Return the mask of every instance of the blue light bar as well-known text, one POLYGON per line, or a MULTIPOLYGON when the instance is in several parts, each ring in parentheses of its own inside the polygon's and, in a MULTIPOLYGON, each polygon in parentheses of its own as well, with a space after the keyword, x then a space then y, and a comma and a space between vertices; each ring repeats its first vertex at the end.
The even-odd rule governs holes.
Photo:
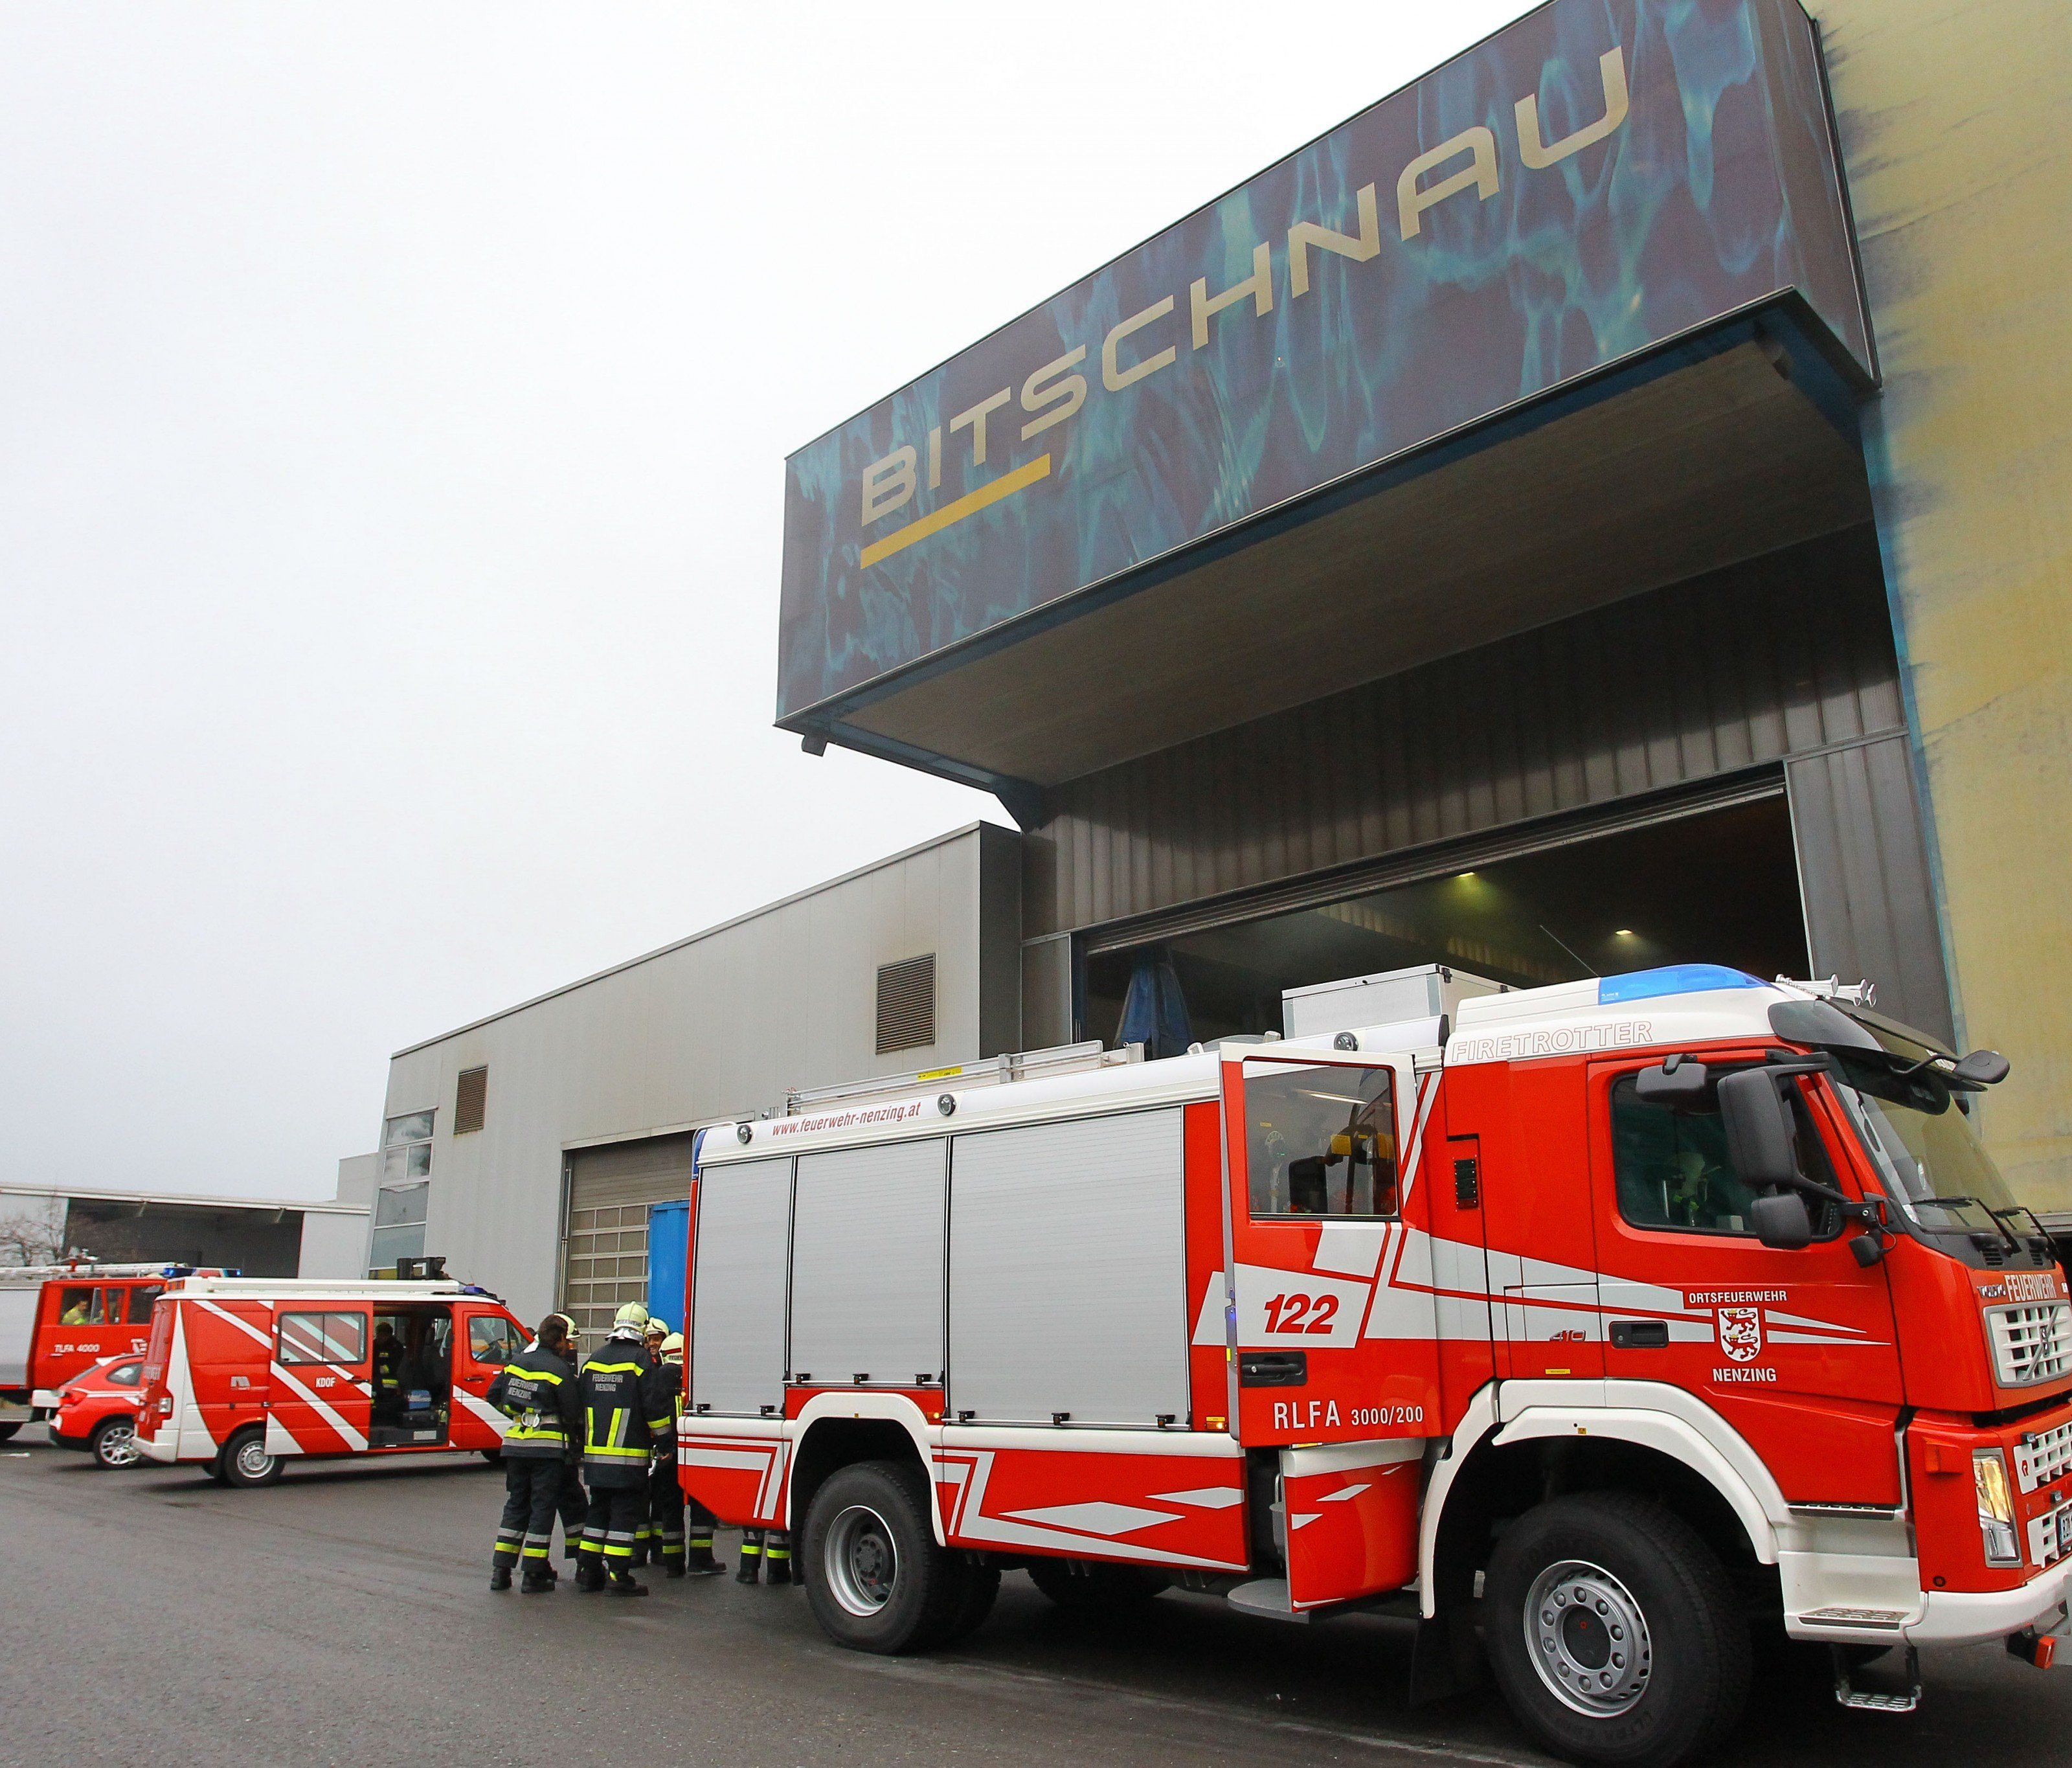
POLYGON ((1729 967, 1701 963, 1662 967, 1599 979, 1598 1002, 1602 1005, 1699 992, 1767 987, 1759 978, 1729 967))

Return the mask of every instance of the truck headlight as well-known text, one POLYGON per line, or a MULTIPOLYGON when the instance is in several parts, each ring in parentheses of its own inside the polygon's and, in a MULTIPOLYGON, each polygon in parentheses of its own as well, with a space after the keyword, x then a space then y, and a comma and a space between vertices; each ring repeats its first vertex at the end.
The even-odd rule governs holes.
POLYGON ((1975 1487, 1978 1517, 1987 1564, 1997 1567, 2019 1566, 2022 1562, 2022 1552, 2015 1526, 2014 1508, 2004 1452, 1996 1448, 1974 1451, 1975 1487))

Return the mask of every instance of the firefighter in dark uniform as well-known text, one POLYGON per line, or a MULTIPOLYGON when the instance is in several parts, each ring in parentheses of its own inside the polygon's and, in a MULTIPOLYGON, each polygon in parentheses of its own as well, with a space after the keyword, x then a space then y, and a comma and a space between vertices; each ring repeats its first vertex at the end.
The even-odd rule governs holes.
POLYGON ((565 1323, 556 1314, 542 1322, 535 1345, 508 1362, 489 1387, 487 1399, 510 1419, 502 1444, 508 1495, 494 1552, 491 1589, 508 1589, 513 1566, 523 1563, 522 1593, 547 1593, 555 1587, 556 1574, 550 1556, 553 1526, 562 1487, 566 1450, 582 1426, 576 1375, 568 1359, 565 1323))
POLYGON ((403 1410, 401 1372, 403 1350, 397 1338, 392 1322, 384 1319, 376 1322, 372 1355, 373 1381, 372 1416, 374 1422, 392 1424, 398 1421, 403 1410))
MULTIPOLYGON (((723 1569, 713 1557, 710 1515, 693 1501, 689 1504, 691 1537, 687 1553, 685 1529, 686 1500, 677 1472, 673 1426, 667 1445, 658 1444, 651 1475, 649 1511, 655 1527, 657 1556, 668 1577, 714 1576, 723 1569)), ((681 1334, 669 1333, 661 1342, 660 1373, 674 1415, 681 1416, 684 1343, 681 1334)))
POLYGON ((590 1502, 577 1578, 578 1589, 633 1597, 648 1593, 631 1573, 634 1542, 646 1508, 652 1446, 673 1430, 672 1405, 642 1338, 648 1311, 638 1302, 623 1305, 606 1342, 584 1363, 578 1385, 586 1419, 582 1469, 590 1491, 590 1502))
MULTIPOLYGON (((635 1568, 649 1563, 668 1569, 668 1563, 680 1564, 680 1551, 674 1561, 665 1563, 659 1514, 656 1510, 656 1485, 652 1466, 648 1494, 636 1531, 631 1563, 635 1568)), ((664 1367, 664 1344, 671 1334, 668 1323, 664 1318, 650 1314, 643 1332, 644 1344, 660 1376, 667 1386, 669 1379, 664 1367)), ((673 1417, 668 1450, 673 1461, 673 1417)), ((680 1394, 680 1371, 676 1373, 674 1391, 680 1394)), ((659 1440, 653 1448, 658 1458, 664 1446, 659 1440)))

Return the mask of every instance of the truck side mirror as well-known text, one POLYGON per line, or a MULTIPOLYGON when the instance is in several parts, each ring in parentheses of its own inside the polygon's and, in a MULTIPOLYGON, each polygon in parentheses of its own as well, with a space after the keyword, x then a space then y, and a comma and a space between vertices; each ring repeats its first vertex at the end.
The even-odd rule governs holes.
POLYGON ((1777 1079, 1768 1071, 1758 1068, 1740 1071, 1721 1078, 1717 1087, 1718 1105, 1725 1132, 1729 1160, 1738 1178, 1752 1190, 1805 1182, 1798 1165, 1794 1133, 1788 1109, 1779 1093, 1777 1079))
POLYGON ((1674 1056, 1663 1064, 1641 1070, 1636 1078, 1636 1093, 1641 1102, 1688 1111, 1701 1109, 1706 1102, 1709 1078, 1706 1064, 1674 1056))
POLYGON ((2003 1055, 1987 1048, 1969 1053, 1955 1065, 1951 1078, 1960 1085, 1980 1088, 1992 1086, 2004 1079, 2011 1071, 2011 1063, 2003 1055))
POLYGON ((1767 1248, 1796 1250, 1809 1245, 1812 1238, 1811 1220, 1803 1198, 1795 1192, 1786 1191, 1754 1198, 1750 1205, 1750 1217, 1760 1243, 1767 1248))

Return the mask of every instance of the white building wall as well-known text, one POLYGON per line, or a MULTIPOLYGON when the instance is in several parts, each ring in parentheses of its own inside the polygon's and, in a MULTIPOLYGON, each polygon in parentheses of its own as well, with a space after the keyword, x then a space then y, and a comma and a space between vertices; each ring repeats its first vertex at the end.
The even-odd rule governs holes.
POLYGON ((494 1289, 529 1319, 554 1305, 564 1154, 573 1145, 668 1130, 781 1104, 787 1091, 972 1060, 1007 1046, 1017 1016, 998 999, 998 977, 1014 974, 1019 902, 988 903, 980 879, 989 867, 997 886, 1007 831, 977 824, 393 1058, 384 1117, 430 1109, 436 1112, 425 1250, 447 1258, 449 1274, 494 1289), (875 986, 878 966, 931 952, 936 955, 936 1042, 927 1048, 875 1055, 875 986), (457 1075, 480 1065, 489 1069, 483 1129, 456 1138, 451 1131, 457 1075))

